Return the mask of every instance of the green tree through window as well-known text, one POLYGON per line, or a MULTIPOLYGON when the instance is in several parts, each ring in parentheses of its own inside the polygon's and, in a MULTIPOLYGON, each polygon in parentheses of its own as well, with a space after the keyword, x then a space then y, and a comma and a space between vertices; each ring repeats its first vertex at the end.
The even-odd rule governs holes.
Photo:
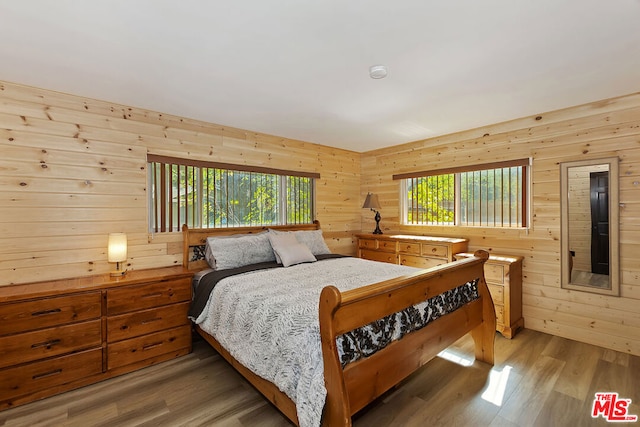
POLYGON ((519 160, 467 167, 458 167, 445 170, 394 175, 394 179, 402 180, 403 195, 403 224, 428 225, 450 225, 519 228, 527 226, 528 201, 527 196, 527 180, 528 158, 519 160))
POLYGON ((434 176, 422 177, 411 180, 408 184, 407 192, 409 208, 407 212, 407 222, 412 223, 435 224, 453 224, 454 218, 454 178, 453 174, 447 174, 434 176))
POLYGON ((242 166, 214 164, 166 157, 149 155, 148 159, 150 190, 150 227, 153 232, 178 231, 184 222, 191 227, 202 227, 209 228, 311 223, 314 219, 314 181, 318 174, 284 171, 262 168, 253 168, 242 166))

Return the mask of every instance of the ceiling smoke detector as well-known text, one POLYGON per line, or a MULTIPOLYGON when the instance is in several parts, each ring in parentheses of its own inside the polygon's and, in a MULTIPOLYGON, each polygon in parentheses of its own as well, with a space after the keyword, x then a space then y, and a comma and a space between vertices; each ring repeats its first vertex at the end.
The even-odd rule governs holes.
POLYGON ((372 79, 381 79, 387 76, 387 67, 384 65, 372 65, 369 70, 369 74, 372 79))

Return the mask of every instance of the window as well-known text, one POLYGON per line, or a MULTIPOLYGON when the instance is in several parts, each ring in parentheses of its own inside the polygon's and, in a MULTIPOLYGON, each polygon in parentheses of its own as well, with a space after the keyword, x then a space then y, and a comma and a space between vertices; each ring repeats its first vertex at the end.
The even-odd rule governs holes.
POLYGON ((496 227, 503 228, 522 228, 528 226, 528 179, 529 159, 510 161, 474 166, 396 175, 392 178, 401 180, 403 223, 410 225, 446 225, 496 227))
POLYGON ((180 231, 182 223, 192 227, 212 228, 312 223, 314 219, 314 181, 320 174, 277 170, 265 168, 205 162, 154 155, 148 155, 150 211, 150 231, 155 232, 180 231))

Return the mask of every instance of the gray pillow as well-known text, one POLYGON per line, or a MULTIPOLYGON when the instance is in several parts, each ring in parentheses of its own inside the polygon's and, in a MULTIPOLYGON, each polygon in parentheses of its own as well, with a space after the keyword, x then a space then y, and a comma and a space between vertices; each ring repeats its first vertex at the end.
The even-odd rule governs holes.
POLYGON ((316 258, 305 244, 298 242, 295 235, 292 233, 269 233, 269 239, 278 263, 280 263, 285 267, 307 262, 316 262, 316 258))
POLYGON ((216 270, 222 270, 240 267, 247 265, 264 262, 275 261, 275 255, 266 232, 254 234, 241 234, 228 236, 214 237, 207 238, 207 248, 205 252, 205 256, 210 266, 216 270))
POLYGON ((313 255, 331 254, 331 252, 325 242, 322 234, 322 230, 309 230, 287 231, 281 231, 273 229, 269 229, 269 233, 280 234, 287 234, 289 233, 294 234, 299 243, 306 245, 313 255))

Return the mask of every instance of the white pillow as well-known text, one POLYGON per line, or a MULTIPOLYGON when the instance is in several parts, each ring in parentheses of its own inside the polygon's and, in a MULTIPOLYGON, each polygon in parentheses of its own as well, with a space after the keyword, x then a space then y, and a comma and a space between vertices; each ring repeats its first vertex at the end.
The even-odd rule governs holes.
POLYGON ((322 234, 322 230, 309 230, 287 231, 281 231, 273 229, 269 229, 269 233, 273 233, 277 235, 286 234, 293 234, 299 243, 306 245, 313 255, 331 254, 331 252, 325 242, 322 234))
POLYGON ((206 259, 210 266, 216 270, 222 270, 240 267, 251 264, 266 262, 275 261, 275 255, 266 232, 254 234, 241 234, 228 236, 212 237, 207 237, 206 259))
POLYGON ((275 254, 277 262, 282 264, 285 267, 306 262, 316 262, 316 258, 306 245, 298 242, 295 235, 291 233, 269 233, 269 240, 275 254))

